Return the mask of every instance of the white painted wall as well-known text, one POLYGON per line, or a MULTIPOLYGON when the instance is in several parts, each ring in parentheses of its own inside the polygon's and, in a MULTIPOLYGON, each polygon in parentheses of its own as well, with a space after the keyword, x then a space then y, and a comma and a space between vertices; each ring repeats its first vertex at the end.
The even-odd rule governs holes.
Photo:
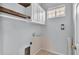
POLYGON ((30 49, 31 53, 29 54, 34 55, 40 51, 41 47, 41 38, 39 37, 34 37, 32 40, 31 51, 30 49))
POLYGON ((40 33, 41 26, 39 25, 37 25, 25 22, 20 21, 7 18, 3 18, 0 20, 2 20, 3 34, 3 54, 11 54, 9 55, 13 54, 17 55, 15 54, 22 54, 24 53, 20 50, 23 49, 26 45, 27 47, 32 39, 32 33, 36 32, 34 33, 40 33))
MULTIPOLYGON (((42 32, 45 32, 45 35, 49 38, 47 39, 43 39, 43 43, 42 48, 51 52, 55 52, 59 54, 67 54, 68 53, 67 50, 67 38, 69 38, 69 36, 72 40, 72 33, 73 35, 72 29, 72 25, 73 27, 72 22, 72 10, 73 12, 72 8, 72 4, 64 4, 66 7, 66 16, 65 17, 61 17, 49 19, 47 19, 47 26, 45 27, 46 29, 42 32), (61 24, 65 24, 65 30, 61 30, 61 24)), ((62 5, 60 4, 47 4, 44 6, 43 4, 44 9, 46 6, 46 8, 50 8, 51 6, 52 8, 56 6, 58 5, 62 5), (53 6, 53 7, 52 7, 52 6, 53 6)))
POLYGON ((32 16, 32 6, 28 6, 30 7, 25 8, 25 12, 27 14, 25 15, 32 16))
POLYGON ((0 55, 2 55, 3 51, 3 39, 2 41, 3 36, 2 29, 3 31, 2 26, 2 21, 0 17, 0 55))

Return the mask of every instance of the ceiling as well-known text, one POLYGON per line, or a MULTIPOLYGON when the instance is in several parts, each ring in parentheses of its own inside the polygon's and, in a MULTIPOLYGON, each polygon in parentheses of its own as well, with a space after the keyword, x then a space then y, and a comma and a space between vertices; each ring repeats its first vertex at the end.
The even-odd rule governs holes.
MULTIPOLYGON (((47 9, 52 8, 58 5, 61 5, 65 3, 39 3, 41 7, 45 9, 45 10, 49 10, 47 9)), ((31 3, 17 3, 25 7, 27 7, 31 5, 31 3)))
POLYGON ((56 6, 64 4, 65 3, 40 3, 40 7, 41 5, 45 10, 49 10, 47 9, 52 8, 56 6))

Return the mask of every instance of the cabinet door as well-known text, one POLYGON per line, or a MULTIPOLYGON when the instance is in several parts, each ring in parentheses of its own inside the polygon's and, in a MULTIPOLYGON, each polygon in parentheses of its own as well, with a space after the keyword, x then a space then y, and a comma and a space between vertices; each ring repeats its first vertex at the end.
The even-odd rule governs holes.
POLYGON ((45 12, 41 7, 40 9, 40 22, 41 24, 45 24, 45 12))
POLYGON ((38 17, 37 12, 37 5, 36 4, 32 4, 32 22, 37 22, 37 17, 38 19, 37 15, 38 17))
POLYGON ((42 15, 43 20, 42 21, 44 25, 45 23, 45 10, 42 15))
POLYGON ((45 18, 45 10, 44 12, 43 8, 40 8, 42 7, 38 4, 32 4, 32 22, 39 23, 40 24, 44 24, 45 23, 44 19, 45 20, 44 16, 45 18))
POLYGON ((40 23, 40 9, 38 5, 37 10, 37 22, 40 23))

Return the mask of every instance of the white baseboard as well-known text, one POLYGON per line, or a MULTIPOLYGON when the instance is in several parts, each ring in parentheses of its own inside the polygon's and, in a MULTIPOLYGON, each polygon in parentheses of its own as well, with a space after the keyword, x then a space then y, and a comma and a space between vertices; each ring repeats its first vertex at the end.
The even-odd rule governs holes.
POLYGON ((55 51, 51 51, 47 49, 42 48, 42 50, 45 50, 51 53, 53 53, 57 55, 65 55, 63 54, 55 51))

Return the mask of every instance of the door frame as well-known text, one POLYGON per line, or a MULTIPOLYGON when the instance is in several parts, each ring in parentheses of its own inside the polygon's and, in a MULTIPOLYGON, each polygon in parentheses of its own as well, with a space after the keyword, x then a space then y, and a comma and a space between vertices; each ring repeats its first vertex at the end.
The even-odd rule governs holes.
MULTIPOLYGON (((73 35, 74 38, 73 43, 76 48, 77 48, 77 8, 79 4, 79 3, 74 3, 73 6, 73 17, 74 29, 74 37, 73 35)), ((77 49, 74 49, 73 47, 73 52, 76 56, 77 54, 77 49)))

